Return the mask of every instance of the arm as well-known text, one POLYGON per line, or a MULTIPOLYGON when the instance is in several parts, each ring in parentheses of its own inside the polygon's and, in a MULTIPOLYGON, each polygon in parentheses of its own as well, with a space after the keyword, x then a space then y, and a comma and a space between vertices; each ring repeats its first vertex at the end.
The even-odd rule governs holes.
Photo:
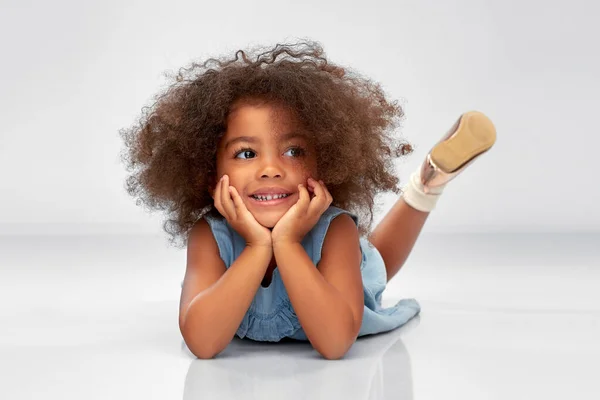
POLYGON ((279 271, 295 311, 308 338, 315 349, 327 359, 336 359, 342 357, 355 341, 361 326, 364 308, 362 278, 360 270, 361 254, 358 233, 355 223, 349 216, 343 214, 331 221, 323 246, 321 260, 316 268, 300 243, 278 243, 273 248, 279 271))
POLYGON ((179 322, 182 335, 190 351, 199 358, 211 358, 223 350, 232 340, 263 278, 272 255, 272 249, 265 247, 246 247, 228 270, 219 256, 217 244, 207 224, 204 220, 202 225, 190 235, 188 243, 188 263, 182 291, 179 322))

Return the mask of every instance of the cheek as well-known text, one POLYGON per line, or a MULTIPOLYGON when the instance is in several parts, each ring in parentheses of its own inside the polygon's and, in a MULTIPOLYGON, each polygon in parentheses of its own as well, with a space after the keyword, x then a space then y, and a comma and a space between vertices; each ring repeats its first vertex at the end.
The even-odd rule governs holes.
POLYGON ((307 169, 302 171, 301 179, 305 184, 308 180, 308 178, 312 178, 316 180, 320 179, 316 171, 317 170, 307 169))
POLYGON ((308 164, 304 162, 305 163, 300 163, 295 166, 295 170, 298 178, 303 180, 306 181, 308 177, 313 177, 315 176, 316 168, 312 165, 308 164))
POLYGON ((246 187, 245 183, 246 181, 244 177, 233 175, 229 173, 225 172, 225 174, 227 174, 229 178, 229 186, 233 186, 243 200, 245 196, 244 192, 244 188, 246 187))
POLYGON ((299 169, 301 173, 303 178, 306 179, 309 177, 315 178, 318 174, 317 173, 318 168, 317 167, 317 161, 313 159, 309 159, 304 162, 303 162, 299 169))

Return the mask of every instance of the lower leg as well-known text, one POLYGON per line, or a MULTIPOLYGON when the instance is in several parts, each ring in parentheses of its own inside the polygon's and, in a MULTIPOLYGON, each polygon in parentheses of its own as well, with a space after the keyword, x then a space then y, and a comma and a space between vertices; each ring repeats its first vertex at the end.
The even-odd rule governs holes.
POLYGON ((412 174, 408 183, 405 187, 403 195, 394 205, 368 237, 368 239, 380 253, 385 265, 388 281, 400 270, 409 256, 429 214, 434 208, 443 190, 445 185, 428 189, 427 195, 420 180, 420 169, 412 174))
POLYGON ((404 264, 411 252, 424 224, 430 213, 417 210, 406 203, 404 199, 400 198, 373 231, 368 239, 380 253, 384 261, 386 269, 388 281, 397 273, 404 264))

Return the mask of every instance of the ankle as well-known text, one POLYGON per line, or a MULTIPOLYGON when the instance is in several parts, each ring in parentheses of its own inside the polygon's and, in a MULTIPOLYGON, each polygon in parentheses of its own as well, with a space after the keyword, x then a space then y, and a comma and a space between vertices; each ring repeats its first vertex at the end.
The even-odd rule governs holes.
POLYGON ((411 174, 409 181, 403 188, 403 198, 407 204, 416 209, 423 212, 429 212, 434 209, 446 185, 447 184, 432 188, 425 188, 421 182, 421 178, 420 173, 421 169, 419 168, 411 174))

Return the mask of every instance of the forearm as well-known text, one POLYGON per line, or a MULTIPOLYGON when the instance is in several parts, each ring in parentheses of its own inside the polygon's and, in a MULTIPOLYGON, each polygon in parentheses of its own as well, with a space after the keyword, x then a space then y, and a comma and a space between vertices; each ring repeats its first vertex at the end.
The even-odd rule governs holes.
POLYGON ((356 322, 350 306, 334 287, 327 282, 315 266, 300 243, 274 245, 274 254, 280 274, 291 302, 306 335, 314 348, 321 354, 327 358, 339 358, 350 348, 356 339, 360 321, 356 322))
POLYGON ((272 256, 272 249, 264 247, 246 247, 240 255, 221 277, 210 287, 200 293, 190 302, 184 320, 182 332, 187 345, 194 354, 202 358, 210 358, 222 351, 231 341, 251 303, 262 280, 272 256))

